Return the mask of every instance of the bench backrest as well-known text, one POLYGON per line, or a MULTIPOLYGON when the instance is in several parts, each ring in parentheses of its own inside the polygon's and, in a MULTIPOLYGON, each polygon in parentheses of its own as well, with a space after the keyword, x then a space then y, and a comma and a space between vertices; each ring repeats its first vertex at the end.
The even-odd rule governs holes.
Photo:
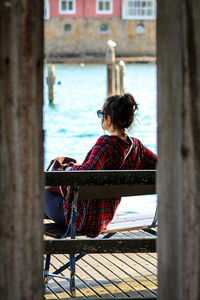
POLYGON ((156 178, 156 170, 130 170, 124 171, 119 170, 115 171, 104 170, 102 171, 78 171, 54 172, 56 171, 49 172, 45 172, 45 184, 55 186, 61 185, 78 186, 79 190, 79 197, 84 200, 87 199, 118 197, 127 196, 142 195, 155 194, 156 192, 155 186, 156 178))

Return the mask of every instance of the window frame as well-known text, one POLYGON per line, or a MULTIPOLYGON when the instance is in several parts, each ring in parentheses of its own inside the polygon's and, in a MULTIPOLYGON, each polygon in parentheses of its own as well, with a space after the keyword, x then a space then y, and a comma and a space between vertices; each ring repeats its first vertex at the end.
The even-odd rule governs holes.
POLYGON ((65 25, 64 23, 63 31, 65 35, 71 35, 73 33, 72 24, 68 23, 66 23, 65 25), (69 25, 70 26, 70 30, 65 30, 65 26, 66 26, 69 25))
MULTIPOLYGON (((125 20, 155 20, 156 18, 156 0, 124 0, 122 6, 122 18, 125 20), (142 15, 136 14, 138 15, 132 15, 128 14, 128 6, 129 2, 136 3, 134 2, 139 2, 137 1, 142 2, 151 3, 153 4, 152 7, 153 14, 151 15, 142 15)), ((147 8, 144 9, 147 10, 147 8)), ((139 11, 139 8, 138 9, 139 11)))
POLYGON ((113 12, 113 0, 96 0, 96 14, 112 14, 113 12), (110 2, 110 10, 99 10, 99 2, 103 2, 103 7, 105 3, 106 2, 110 2))
POLYGON ((50 19, 50 5, 49 0, 44 0, 44 20, 46 20, 50 19), (46 16, 45 13, 45 9, 46 11, 46 16))
POLYGON ((109 25, 107 23, 103 23, 101 24, 100 24, 99 28, 99 32, 101 35, 105 35, 109 33, 109 25), (100 28, 104 25, 108 26, 107 27, 107 30, 102 30, 102 28, 100 28))
POLYGON ((136 35, 145 35, 146 33, 146 29, 143 23, 141 23, 141 22, 137 24, 135 30, 136 35))
POLYGON ((75 14, 76 12, 76 0, 59 0, 59 13, 62 14, 75 14), (66 6, 69 6, 67 5, 68 3, 69 2, 73 2, 73 9, 71 10, 62 10, 62 2, 64 1, 66 2, 66 6))

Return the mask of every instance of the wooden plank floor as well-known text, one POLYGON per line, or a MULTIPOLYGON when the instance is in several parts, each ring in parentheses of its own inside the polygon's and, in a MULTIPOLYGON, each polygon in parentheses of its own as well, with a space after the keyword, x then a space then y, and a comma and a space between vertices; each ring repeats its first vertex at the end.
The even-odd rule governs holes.
MULTIPOLYGON (((133 297, 142 299, 144 297, 156 297, 157 293, 157 253, 134 253, 120 254, 89 254, 85 256, 76 263, 76 297, 80 299, 83 298, 90 298, 94 299, 101 298, 128 298, 133 297)), ((69 284, 66 279, 54 278, 46 285, 45 299, 68 299, 71 297, 69 291, 69 284)), ((57 267, 62 266, 64 262, 68 262, 68 255, 53 255, 52 258, 50 272, 53 272, 57 267)), ((136 236, 142 238, 144 235, 143 231, 133 231, 135 232, 120 233, 116 234, 114 238, 124 238, 136 236)), ((69 270, 64 270, 62 275, 69 277, 69 270)), ((145 233, 145 236, 150 236, 149 234, 145 233)))

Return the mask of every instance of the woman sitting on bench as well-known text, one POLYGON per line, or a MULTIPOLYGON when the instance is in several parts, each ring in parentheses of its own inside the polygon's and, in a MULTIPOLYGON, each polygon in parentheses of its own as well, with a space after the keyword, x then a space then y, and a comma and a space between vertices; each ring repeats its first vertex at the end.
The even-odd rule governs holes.
MULTIPOLYGON (((137 139, 133 137, 129 137, 126 132, 132 125, 135 117, 135 113, 138 108, 137 103, 131 94, 126 94, 122 96, 117 95, 108 97, 103 105, 102 110, 98 110, 97 114, 101 121, 103 129, 109 132, 110 135, 106 135, 100 136, 96 143, 88 153, 82 164, 75 164, 66 170, 75 170, 79 171, 84 170, 131 170, 152 169, 156 169, 157 156, 147 148, 137 139)), ((77 231, 89 237, 95 237, 99 235, 111 221, 120 202, 121 198, 84 200, 79 199, 77 205, 77 216, 76 225, 77 231)), ((48 191, 45 191, 45 214, 56 223, 63 225, 67 227, 69 223, 71 214, 71 208, 69 202, 64 199, 61 195, 56 195, 48 191)))

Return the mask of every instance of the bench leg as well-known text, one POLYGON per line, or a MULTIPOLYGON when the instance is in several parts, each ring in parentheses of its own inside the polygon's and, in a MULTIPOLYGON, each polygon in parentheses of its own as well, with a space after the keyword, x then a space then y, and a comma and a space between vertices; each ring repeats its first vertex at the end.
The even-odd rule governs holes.
MULTIPOLYGON (((77 185, 75 184, 73 187, 73 199, 72 206, 71 225, 71 231, 70 235, 71 239, 75 239, 76 237, 76 228, 77 210, 77 205, 79 189, 77 185)), ((76 261, 75 254, 71 253, 69 256, 70 262, 70 290, 72 298, 74 298, 76 297, 75 278, 75 265, 76 261)))
POLYGON ((51 256, 52 255, 48 254, 46 256, 45 266, 44 275, 44 283, 47 284, 48 282, 48 278, 50 263, 51 256))
POLYGON ((72 298, 75 298, 76 296, 75 279, 75 254, 71 254, 69 255, 70 259, 70 291, 72 298))
POLYGON ((157 236, 157 234, 156 230, 155 230, 151 228, 147 228, 142 230, 144 231, 151 234, 155 236, 157 236))

